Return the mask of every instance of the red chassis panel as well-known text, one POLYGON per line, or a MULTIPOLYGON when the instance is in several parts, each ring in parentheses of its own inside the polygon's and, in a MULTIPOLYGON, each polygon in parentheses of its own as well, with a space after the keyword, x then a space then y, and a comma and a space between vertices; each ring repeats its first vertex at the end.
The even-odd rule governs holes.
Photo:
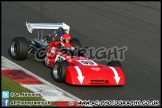
POLYGON ((59 43, 52 43, 54 44, 50 44, 50 47, 47 52, 49 56, 46 56, 47 63, 52 67, 53 67, 58 58, 61 58, 67 61, 69 65, 66 69, 66 75, 65 82, 69 84, 76 85, 80 85, 97 86, 123 86, 125 83, 125 78, 124 73, 120 67, 112 67, 100 64, 98 64, 92 60, 87 57, 81 56, 71 56, 66 54, 62 54, 62 51, 60 50, 55 50, 58 48, 54 47, 59 43))
POLYGON ((113 68, 117 71, 118 76, 119 77, 115 78, 114 79, 115 75, 112 69, 111 69, 107 66, 101 65, 97 67, 87 66, 88 67, 82 66, 77 66, 79 67, 82 74, 82 83, 79 79, 78 73, 74 66, 70 66, 67 68, 66 75, 66 81, 65 79, 66 83, 68 83, 74 85, 83 85, 87 86, 85 85, 92 86, 121 86, 125 84, 125 79, 123 71, 118 67, 113 68), (101 69, 99 70, 91 70, 93 69, 101 69))

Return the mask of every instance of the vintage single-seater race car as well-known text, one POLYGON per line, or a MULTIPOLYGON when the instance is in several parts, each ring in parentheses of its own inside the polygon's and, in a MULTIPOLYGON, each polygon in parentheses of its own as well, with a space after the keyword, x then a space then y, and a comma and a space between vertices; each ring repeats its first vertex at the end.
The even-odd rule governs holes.
POLYGON ((38 37, 33 39, 31 39, 24 37, 16 37, 12 40, 10 48, 11 57, 16 60, 25 60, 28 56, 29 55, 33 53, 36 60, 44 62, 45 65, 51 67, 53 71, 53 78, 58 82, 62 83, 66 83, 74 85, 78 85, 99 86, 123 86, 125 83, 125 78, 123 70, 120 62, 119 61, 115 61, 113 60, 107 63, 107 65, 99 64, 94 61, 86 56, 84 54, 87 47, 82 47, 80 41, 76 38, 72 38, 71 41, 70 46, 69 48, 65 48, 60 44, 60 40, 58 35, 69 34, 70 28, 71 27, 64 23, 30 23, 26 22, 26 25, 29 32, 32 33, 33 29, 38 29, 38 37), (46 30, 53 30, 54 33, 50 34, 51 35, 45 36, 43 34, 43 30, 46 30))

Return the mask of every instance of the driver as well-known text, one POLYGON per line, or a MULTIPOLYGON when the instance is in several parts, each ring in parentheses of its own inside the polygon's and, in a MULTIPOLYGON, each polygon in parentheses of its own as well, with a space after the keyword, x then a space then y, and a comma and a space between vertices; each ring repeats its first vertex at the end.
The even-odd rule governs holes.
POLYGON ((69 49, 73 51, 74 49, 75 51, 75 46, 74 48, 71 42, 72 38, 69 34, 63 34, 60 38, 60 44, 67 49, 69 49))
POLYGON ((71 46, 71 41, 72 37, 68 34, 63 34, 60 38, 60 44, 65 47, 68 48, 71 46))

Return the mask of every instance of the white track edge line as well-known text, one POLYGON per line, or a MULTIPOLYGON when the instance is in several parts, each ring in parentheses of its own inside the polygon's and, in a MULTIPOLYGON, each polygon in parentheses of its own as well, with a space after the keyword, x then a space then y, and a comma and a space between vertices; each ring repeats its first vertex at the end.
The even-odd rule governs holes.
POLYGON ((62 89, 47 81, 33 73, 26 69, 17 64, 2 56, 0 57, 2 57, 1 60, 3 59, 7 59, 6 60, 12 63, 18 67, 22 68, 24 71, 24 72, 28 73, 33 76, 37 78, 41 81, 45 83, 46 84, 51 85, 49 86, 53 86, 64 93, 68 94, 70 96, 78 101, 82 101, 82 100, 73 95, 62 89))

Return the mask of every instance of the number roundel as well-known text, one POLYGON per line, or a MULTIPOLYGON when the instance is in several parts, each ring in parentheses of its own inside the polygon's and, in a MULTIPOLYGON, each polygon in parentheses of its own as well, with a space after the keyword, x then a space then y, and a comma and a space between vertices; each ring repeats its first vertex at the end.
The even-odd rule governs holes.
POLYGON ((91 60, 79 60, 77 61, 84 65, 89 65, 96 66, 98 64, 91 60))

